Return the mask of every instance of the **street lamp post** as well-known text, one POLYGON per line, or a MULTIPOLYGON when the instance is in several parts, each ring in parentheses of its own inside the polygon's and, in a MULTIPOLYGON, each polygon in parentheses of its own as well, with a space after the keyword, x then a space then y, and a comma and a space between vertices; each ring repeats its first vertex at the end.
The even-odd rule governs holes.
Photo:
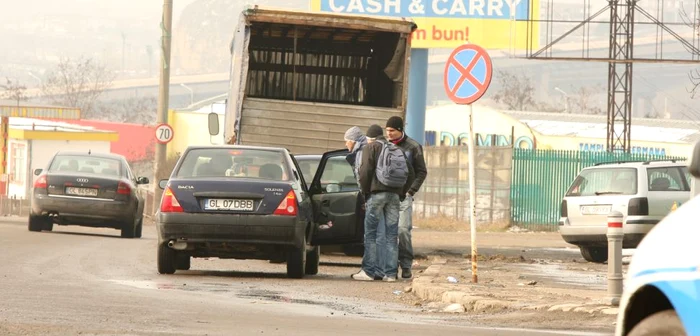
POLYGON ((181 83, 180 86, 181 86, 190 92, 190 105, 191 107, 194 103, 194 91, 186 85, 183 83, 181 83))
POLYGON ((570 113, 569 110, 569 95, 564 91, 557 87, 553 88, 564 95, 565 103, 565 110, 562 112, 566 113, 570 113))
POLYGON ((40 85, 43 85, 43 80, 39 77, 34 74, 30 71, 28 71, 28 75, 32 77, 38 81, 39 81, 40 85))

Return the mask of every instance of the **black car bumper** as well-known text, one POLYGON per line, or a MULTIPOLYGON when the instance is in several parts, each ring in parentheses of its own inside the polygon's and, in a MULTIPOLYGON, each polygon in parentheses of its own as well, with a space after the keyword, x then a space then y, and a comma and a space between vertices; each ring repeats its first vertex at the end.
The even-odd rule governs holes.
POLYGON ((192 243, 222 243, 268 245, 282 245, 293 246, 297 248, 304 248, 304 236, 306 232, 306 224, 296 217, 286 216, 262 215, 203 214, 179 213, 159 213, 157 217, 157 227, 160 243, 172 240, 185 240, 192 243))
POLYGON ((134 210, 130 203, 110 200, 98 199, 92 199, 85 197, 68 197, 41 195, 34 194, 31 205, 32 213, 36 215, 45 215, 51 213, 57 213, 60 221, 66 224, 73 224, 94 226, 101 227, 115 227, 122 223, 133 223, 135 217, 134 210))

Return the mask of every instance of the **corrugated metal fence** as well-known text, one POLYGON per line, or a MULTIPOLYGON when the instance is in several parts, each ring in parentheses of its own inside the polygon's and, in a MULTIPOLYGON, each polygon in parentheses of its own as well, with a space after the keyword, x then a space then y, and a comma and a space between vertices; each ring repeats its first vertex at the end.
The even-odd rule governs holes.
MULTIPOLYGON (((468 223, 470 219, 469 202, 468 146, 432 146, 424 148, 424 154, 428 172, 428 176, 416 197, 413 208, 415 218, 428 218, 443 217, 453 221, 468 223)), ((476 153, 477 163, 476 167, 477 193, 476 215, 479 225, 490 225, 496 223, 502 223, 506 226, 510 221, 510 195, 512 156, 512 147, 490 147, 479 147, 476 153)))
POLYGON ((511 192, 510 198, 513 224, 535 229, 556 231, 558 222, 560 218, 560 204, 564 194, 581 169, 603 162, 658 160, 686 160, 681 157, 663 157, 644 154, 627 154, 621 153, 545 150, 513 149, 513 170, 511 192))

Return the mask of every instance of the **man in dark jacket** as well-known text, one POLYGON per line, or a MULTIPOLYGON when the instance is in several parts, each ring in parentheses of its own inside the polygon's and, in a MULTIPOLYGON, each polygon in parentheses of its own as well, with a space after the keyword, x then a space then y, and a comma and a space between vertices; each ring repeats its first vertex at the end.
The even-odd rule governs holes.
POLYGON ((412 229, 412 212, 413 198, 420 188, 427 176, 427 169, 424 158, 422 146, 417 142, 409 137, 404 132, 404 122, 402 118, 397 116, 393 116, 387 120, 386 127, 387 138, 392 142, 402 148, 407 158, 409 165, 413 169, 415 176, 407 192, 406 198, 402 200, 400 208, 399 231, 399 250, 398 261, 402 271, 402 278, 412 278, 411 270, 414 257, 413 253, 411 233, 412 229))
POLYGON ((396 281, 398 273, 398 231, 400 204, 412 184, 413 176, 413 171, 410 164, 406 164, 409 169, 408 179, 404 187, 394 188, 382 184, 378 179, 376 173, 377 163, 384 145, 388 141, 382 136, 377 136, 376 141, 366 144, 363 150, 359 175, 360 188, 366 197, 366 208, 364 241, 365 251, 362 264, 362 270, 351 277, 356 280, 368 281, 379 279, 390 282, 396 281), (377 247, 377 227, 383 220, 385 231, 385 247, 377 247), (380 248, 384 249, 383 258, 378 258, 378 252, 380 248))

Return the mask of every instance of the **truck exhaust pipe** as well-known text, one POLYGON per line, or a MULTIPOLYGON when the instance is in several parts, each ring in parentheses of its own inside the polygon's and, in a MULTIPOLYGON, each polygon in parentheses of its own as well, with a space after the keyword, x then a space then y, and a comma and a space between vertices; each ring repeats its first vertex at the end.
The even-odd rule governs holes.
POLYGON ((176 250, 185 250, 187 247, 187 242, 178 241, 174 240, 170 240, 168 243, 168 247, 169 247, 176 250))

